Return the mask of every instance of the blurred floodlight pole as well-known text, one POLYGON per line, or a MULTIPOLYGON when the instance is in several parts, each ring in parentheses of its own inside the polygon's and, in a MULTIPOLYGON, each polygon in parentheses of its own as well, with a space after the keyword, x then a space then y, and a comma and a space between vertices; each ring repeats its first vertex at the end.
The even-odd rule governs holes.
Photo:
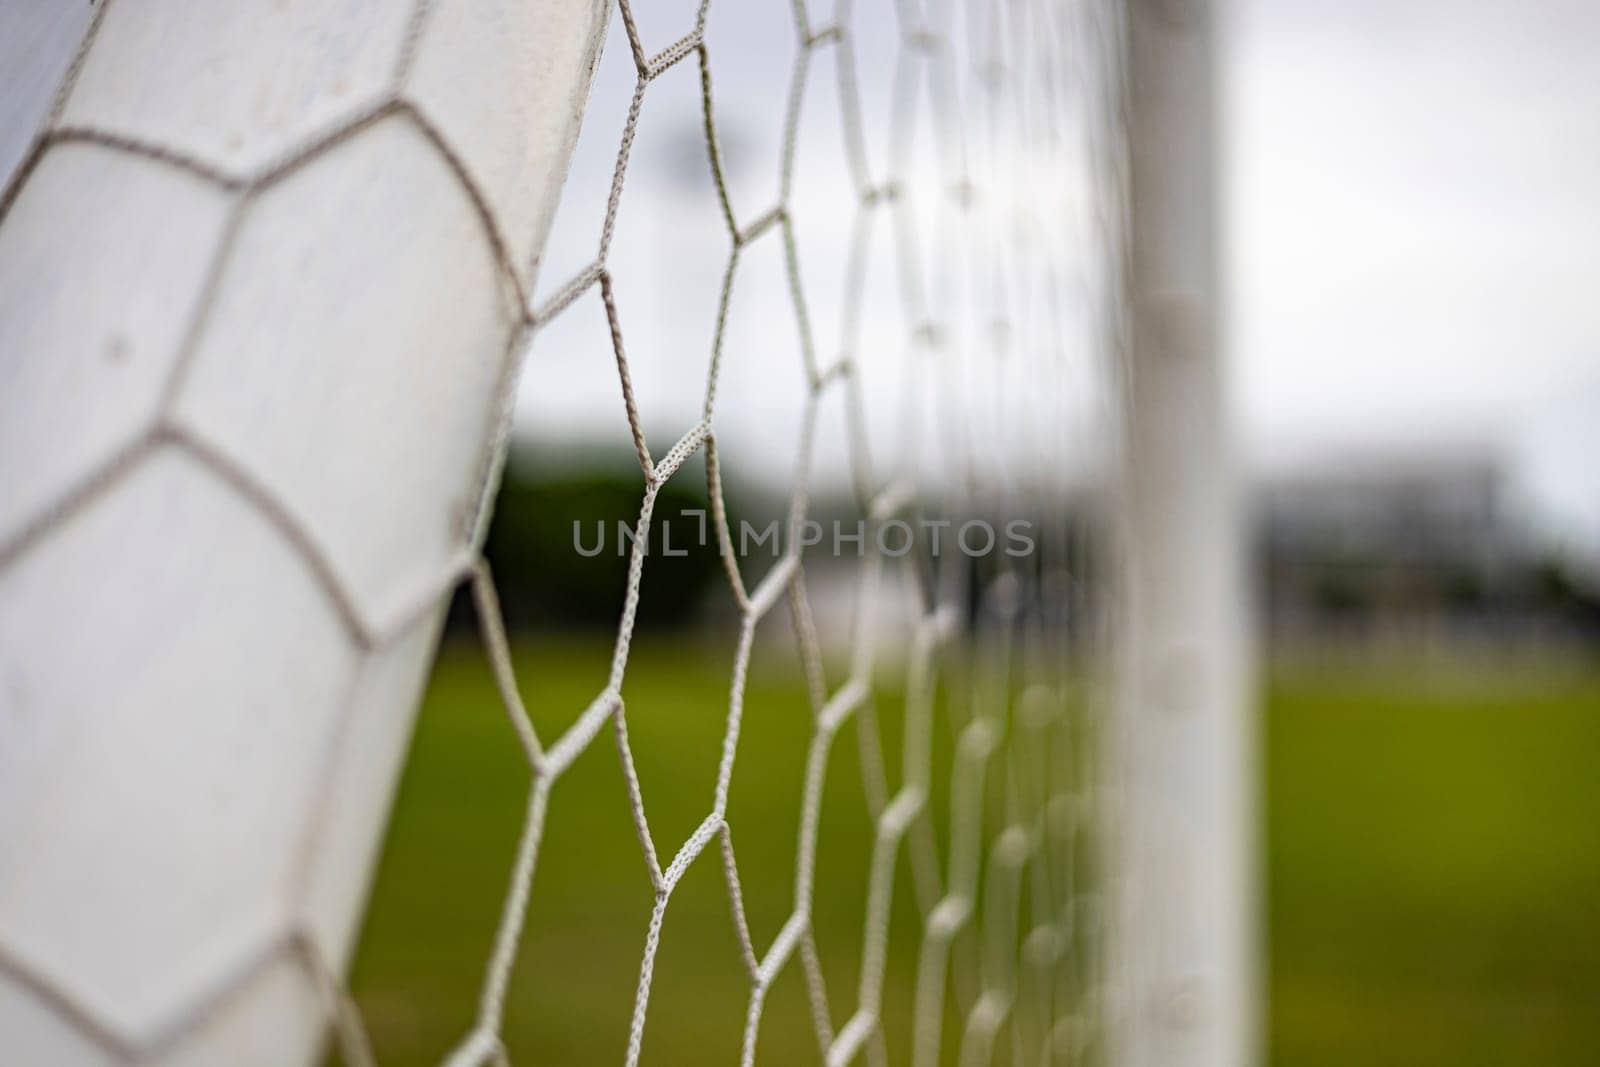
POLYGON ((1112 865, 1110 1060, 1119 1067, 1236 1067, 1255 1059, 1252 781, 1240 514, 1230 460, 1219 340, 1217 142, 1210 0, 1128 0, 1127 43, 1129 184, 1128 289, 1130 340, 1123 369, 1124 457, 1118 523, 1122 555, 1115 727, 1108 732, 1117 833, 1108 835, 1112 865))

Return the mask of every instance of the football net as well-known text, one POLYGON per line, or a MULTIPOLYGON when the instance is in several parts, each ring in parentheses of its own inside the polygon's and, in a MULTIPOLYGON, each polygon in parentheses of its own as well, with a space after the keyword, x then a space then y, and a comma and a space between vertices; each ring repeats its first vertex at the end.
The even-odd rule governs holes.
POLYGON ((743 1062, 753 1062, 766 992, 791 967, 802 970, 824 1063, 1090 1063, 1114 1059, 1118 1018, 1139 1019, 1147 959, 1112 946, 1152 904, 1117 883, 1140 878, 1138 838, 1124 848, 1117 772, 1147 749, 1109 741, 1107 676, 1120 568, 1112 503, 1130 335, 1127 14, 1119 0, 910 1, 768 4, 791 38, 785 104, 768 115, 778 143, 776 199, 752 209, 731 193, 717 87, 716 0, 661 35, 624 0, 200 6, 119 0, 84 13, 11 15, 40 39, 82 38, 77 49, 41 49, 17 106, 40 131, 16 156, 0 212, 0 341, 9 374, 0 419, 0 1058, 31 1063, 309 1063, 331 1038, 347 1063, 375 1062, 344 978, 418 701, 453 592, 464 586, 532 784, 474 1019, 464 1019, 451 1064, 504 1063, 507 987, 539 895, 541 833, 573 763, 613 747, 654 903, 645 928, 624 1062, 646 1062, 655 957, 679 881, 694 864, 719 864, 747 978, 744 1018, 743 1062), (642 485, 612 659, 591 700, 550 737, 533 727, 483 548, 520 382, 541 380, 541 336, 599 301, 617 393, 642 485), (722 742, 703 820, 684 840, 661 840, 629 744, 628 670, 658 493, 694 461, 704 466, 712 525, 738 622, 722 742), (675 373, 704 375, 701 415, 668 444, 645 437, 613 248, 641 123, 690 121, 720 209, 727 252, 706 349, 670 353, 675 373), (751 578, 723 497, 719 377, 747 353, 724 343, 744 260, 765 243, 782 248, 785 318, 803 362, 802 423, 778 562, 751 578), (785 613, 812 705, 789 918, 766 944, 748 928, 728 807, 757 627, 785 613), (540 277, 554 216, 602 46, 627 48, 636 76, 587 263, 565 278, 540 277), (815 452, 839 448, 865 532, 853 616, 839 633, 822 632, 806 578, 827 546, 808 538, 815 452), (819 806, 841 736, 853 735, 875 839, 866 884, 818 886, 819 806), (890 907, 903 854, 921 921, 909 1046, 889 1047, 883 1025, 890 907), (847 990, 826 984, 810 915, 819 891, 863 898, 858 980, 847 990), (831 169, 840 187, 822 198, 846 238, 835 261, 808 264, 803 182, 831 169), (798 130, 824 78, 841 135, 818 171, 798 130), (699 82, 692 116, 644 109, 662 76, 688 68, 699 82), (1033 552, 1008 555, 994 518, 1032 518, 1033 552), (896 281, 893 301, 868 299, 866 277, 881 258, 896 281), (864 386, 894 348, 893 405, 864 386), (903 751, 886 759, 877 719, 896 715, 903 751), (836 438, 818 426, 829 402, 848 412, 836 438), (817 301, 836 306, 836 333, 818 330, 817 301), (930 755, 941 731, 953 754, 947 775, 930 755))

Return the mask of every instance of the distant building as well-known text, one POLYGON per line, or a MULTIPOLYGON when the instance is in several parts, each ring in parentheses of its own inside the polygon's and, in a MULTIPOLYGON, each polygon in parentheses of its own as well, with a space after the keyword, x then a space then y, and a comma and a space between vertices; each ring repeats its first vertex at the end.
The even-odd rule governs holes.
POLYGON ((1510 506, 1502 470, 1491 458, 1410 456, 1360 462, 1267 479, 1254 494, 1257 566, 1264 619, 1272 635, 1284 638, 1342 636, 1450 638, 1458 637, 1521 638, 1593 633, 1595 605, 1556 574, 1510 506))

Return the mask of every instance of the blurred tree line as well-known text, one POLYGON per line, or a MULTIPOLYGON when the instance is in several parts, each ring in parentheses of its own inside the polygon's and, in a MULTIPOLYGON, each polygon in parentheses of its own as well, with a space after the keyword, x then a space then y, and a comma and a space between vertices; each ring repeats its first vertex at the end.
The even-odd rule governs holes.
MULTIPOLYGON (((645 492, 644 478, 633 456, 591 451, 559 464, 541 464, 514 453, 506 468, 484 550, 493 573, 508 628, 615 629, 623 606, 632 538, 645 492)), ((683 470, 659 489, 653 513, 637 621, 645 627, 672 625, 691 614, 722 575, 704 478, 683 470)), ((474 625, 470 603, 459 592, 449 617, 452 628, 474 625)))

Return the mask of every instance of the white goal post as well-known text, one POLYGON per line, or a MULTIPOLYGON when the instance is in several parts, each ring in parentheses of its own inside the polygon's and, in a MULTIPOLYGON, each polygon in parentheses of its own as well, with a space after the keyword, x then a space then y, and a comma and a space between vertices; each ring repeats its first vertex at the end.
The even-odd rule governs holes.
MULTIPOLYGON (((334 1034, 347 1060, 372 1058, 343 984, 421 695, 453 590, 469 583, 509 710, 522 711, 481 549, 506 453, 514 393, 532 335, 590 287, 611 295, 605 251, 545 305, 534 303, 536 278, 609 24, 624 19, 640 75, 623 160, 645 86, 667 67, 704 58, 705 5, 686 35, 653 54, 641 48, 629 6, 610 0, 345 0, 324 4, 107 0, 81 7, 21 0, 0 14, 0 576, 0 1063, 53 1064, 313 1064, 334 1034)), ((1250 793, 1240 561, 1219 368, 1210 3, 1198 0, 1003 0, 1029 13, 1078 4, 1117 12, 1106 37, 1125 110, 1107 168, 1127 209, 1105 254, 1127 258, 1108 350, 1120 360, 1122 460, 1112 545, 1117 686, 1104 742, 1107 959, 1096 1061, 1136 1067, 1250 1064, 1254 1057, 1250 793)), ((523 730, 535 786, 477 1019, 465 1020, 456 1063, 503 1062, 499 1022, 551 781, 610 724, 628 761, 619 679, 639 589, 636 557, 613 676, 567 734, 547 746, 523 730)), ((651 460, 617 353, 646 483, 643 526, 660 484, 699 447, 716 475, 710 410, 677 446, 651 460)), ((819 1022, 829 1063, 878 1056, 876 1006, 868 994, 838 1034, 819 1022)), ((767 957, 751 946, 753 1029, 770 968, 813 952, 800 906, 767 957)), ((795 553, 740 598, 743 640, 801 570, 795 553)), ((880 836, 905 834, 935 786, 921 781, 875 813, 880 836)), ((795 2, 805 54, 849 39, 842 25, 795 2)), ((827 738, 866 696, 856 675, 817 712, 827 738)), ((732 226, 734 247, 790 226, 785 205, 732 226)), ((734 861, 719 807, 680 855, 692 860, 717 837, 734 861)), ((999 1027, 1011 1004, 997 995, 971 1008, 972 1028, 999 1027)), ((938 33, 919 24, 904 29, 903 48, 938 55, 938 33)), ((638 1061, 651 955, 648 945, 628 1059, 638 1061)), ((924 913, 929 942, 966 920, 948 907, 924 913)), ((1002 869, 1025 839, 1013 831, 983 855, 1002 869)), ((661 904, 677 874, 646 845, 661 904)), ((948 609, 917 635, 922 652, 953 624, 948 609)), ((1083 1062, 1052 1030, 1045 1061, 1083 1062)), ((942 1051, 981 1062, 982 1041, 942 1051)), ((868 199, 899 195, 887 179, 868 199)))
MULTIPOLYGON (((608 9, 600 0, 480 3, 193 4, 173 1, 102 4, 44 128, 10 186, 0 233, 0 485, 0 1030, 6 1062, 306 1063, 320 1046, 327 1013, 314 979, 343 971, 446 603, 472 563, 496 480, 525 320, 523 300, 565 173, 608 9)), ((57 5, 38 3, 8 17, 43 22, 57 5)))
POLYGON ((1123 563, 1117 600, 1117 725, 1108 738, 1117 797, 1115 829, 1106 835, 1115 873, 1112 954, 1121 972, 1112 984, 1127 998, 1116 1018, 1114 1063, 1143 1066, 1251 1063, 1257 1056, 1255 984, 1253 769, 1243 575, 1243 528, 1227 430, 1220 336, 1223 309, 1218 282, 1217 110, 1210 3, 1205 0, 1152 0, 1128 3, 1129 341, 1124 376, 1124 448, 1117 531, 1123 563))

